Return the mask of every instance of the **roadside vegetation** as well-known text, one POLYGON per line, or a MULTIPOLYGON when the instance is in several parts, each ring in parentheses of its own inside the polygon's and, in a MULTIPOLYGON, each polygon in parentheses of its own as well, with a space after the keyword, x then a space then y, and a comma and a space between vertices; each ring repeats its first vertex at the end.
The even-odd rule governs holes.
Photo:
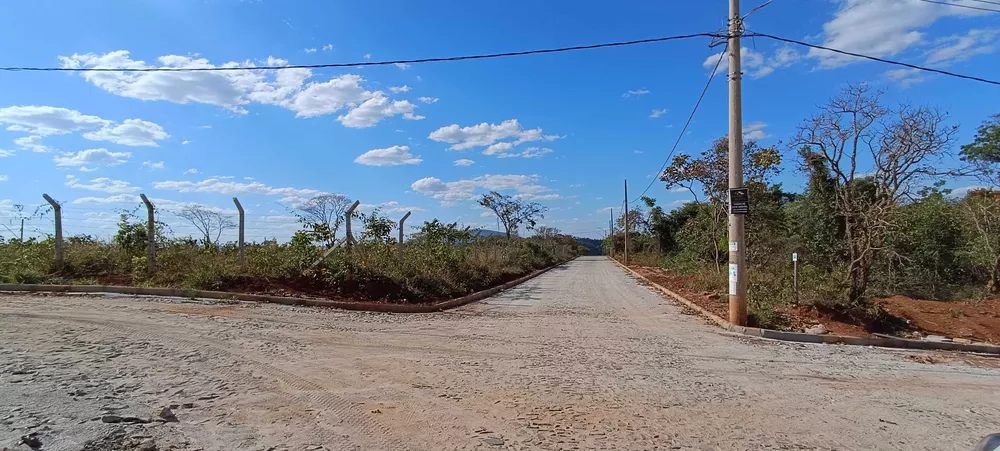
MULTIPOLYGON (((781 328, 792 320, 784 313, 803 307, 821 311, 876 331, 900 327, 899 321, 886 313, 874 299, 900 295, 920 299, 950 301, 996 298, 1000 283, 1000 114, 985 121, 971 143, 955 143, 956 129, 942 112, 926 107, 888 106, 867 86, 850 86, 802 124, 786 146, 763 147, 750 138, 744 144, 745 181, 750 190, 751 211, 746 220, 750 321, 756 325, 781 328), (802 174, 804 191, 792 193, 773 181, 781 172, 791 170, 802 174), (797 300, 793 291, 792 252, 799 257, 799 292, 797 300), (959 192, 943 188, 955 179, 969 186, 959 192)), ((687 289, 723 294, 727 292, 728 247, 726 211, 728 143, 724 136, 699 155, 678 155, 660 176, 667 189, 688 192, 696 199, 667 213, 649 196, 629 212, 631 263, 659 267, 684 278, 687 289)), ((618 217, 616 234, 604 241, 606 253, 613 247, 620 257, 624 244, 624 217, 618 217)))
POLYGON ((156 264, 152 273, 147 266, 147 224, 130 211, 122 211, 116 236, 107 241, 84 235, 65 238, 65 262, 62 270, 55 269, 55 242, 52 237, 0 240, 0 281, 7 283, 64 283, 178 287, 212 290, 314 296, 352 300, 399 302, 423 302, 451 298, 488 288, 586 253, 574 238, 551 228, 539 227, 534 235, 524 238, 516 236, 518 223, 531 231, 545 208, 497 193, 482 196, 506 216, 504 224, 511 224, 504 235, 482 236, 479 231, 454 223, 445 223, 435 219, 416 228, 400 247, 396 222, 379 212, 354 213, 352 238, 339 234, 352 201, 343 195, 323 195, 293 209, 302 226, 286 243, 270 240, 245 244, 245 264, 239 263, 237 242, 219 242, 222 232, 236 226, 232 217, 202 207, 188 208, 176 215, 199 231, 198 238, 174 236, 168 223, 155 222, 156 264))

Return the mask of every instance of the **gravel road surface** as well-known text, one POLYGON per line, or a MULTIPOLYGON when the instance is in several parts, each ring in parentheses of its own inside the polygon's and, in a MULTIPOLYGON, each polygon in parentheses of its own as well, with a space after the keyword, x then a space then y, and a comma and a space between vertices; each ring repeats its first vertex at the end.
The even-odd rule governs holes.
POLYGON ((0 449, 25 450, 40 443, 42 450, 240 450, 693 449, 970 449, 983 435, 1000 431, 1000 370, 958 359, 938 364, 919 363, 942 355, 858 347, 780 343, 730 335, 687 313, 629 277, 608 259, 581 258, 493 298, 444 313, 421 315, 372 314, 274 305, 123 296, 0 294, 0 449))

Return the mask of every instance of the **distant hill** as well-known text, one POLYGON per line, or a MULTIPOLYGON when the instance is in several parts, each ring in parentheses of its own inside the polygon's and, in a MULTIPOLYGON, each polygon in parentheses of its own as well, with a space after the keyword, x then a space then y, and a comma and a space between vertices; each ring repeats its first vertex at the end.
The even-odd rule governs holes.
POLYGON ((474 229, 470 231, 470 232, 473 237, 478 237, 501 236, 505 236, 507 235, 503 232, 494 231, 486 229, 474 229))
POLYGON ((574 237, 580 245, 588 249, 588 255, 603 255, 602 240, 593 239, 589 238, 578 237, 574 237))

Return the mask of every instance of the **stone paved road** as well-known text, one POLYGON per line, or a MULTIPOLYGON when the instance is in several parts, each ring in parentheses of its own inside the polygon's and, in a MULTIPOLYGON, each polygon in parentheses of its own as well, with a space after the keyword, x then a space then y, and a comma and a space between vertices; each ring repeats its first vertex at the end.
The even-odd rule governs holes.
POLYGON ((727 334, 682 310, 634 281, 607 259, 581 258, 496 297, 449 312, 426 315, 385 315, 269 305, 119 296, 0 295, 0 447, 14 447, 23 435, 35 432, 46 450, 79 450, 87 440, 104 439, 95 449, 281 449, 637 449, 970 449, 981 436, 1000 430, 1000 370, 955 363, 930 365, 911 360, 916 353, 857 347, 776 343, 727 334), (172 403, 179 422, 139 424, 103 423, 100 417, 110 415, 148 419, 172 403))

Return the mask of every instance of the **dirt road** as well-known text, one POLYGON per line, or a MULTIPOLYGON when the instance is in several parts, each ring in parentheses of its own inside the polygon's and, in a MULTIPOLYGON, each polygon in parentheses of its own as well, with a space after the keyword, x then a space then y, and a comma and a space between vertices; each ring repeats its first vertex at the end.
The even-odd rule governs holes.
POLYGON ((0 295, 0 447, 15 447, 21 438, 35 432, 45 450, 79 450, 87 440, 102 439, 87 450, 152 449, 255 450, 305 449, 412 450, 488 449, 970 449, 981 436, 1000 430, 1000 370, 955 364, 922 364, 909 359, 915 353, 856 347, 776 343, 729 335, 680 309, 631 279, 607 259, 584 257, 496 297, 449 312, 426 315, 370 314, 258 304, 109 296, 0 295), (104 421, 148 421, 172 403, 177 422, 109 423, 104 421))

